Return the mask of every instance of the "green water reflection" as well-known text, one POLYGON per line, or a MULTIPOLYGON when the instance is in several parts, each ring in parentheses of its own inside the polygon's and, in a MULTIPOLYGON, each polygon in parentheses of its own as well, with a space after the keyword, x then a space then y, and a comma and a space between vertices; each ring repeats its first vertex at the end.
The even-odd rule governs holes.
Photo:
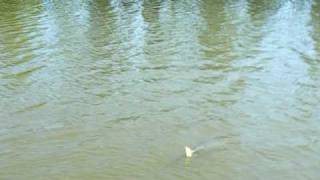
POLYGON ((170 0, 122 0, 27 0, 0 0, 0 179, 182 179, 319 179, 320 147, 320 0, 192 0, 188 1, 170 0), (186 144, 203 149, 191 159, 184 159, 183 148, 186 144))

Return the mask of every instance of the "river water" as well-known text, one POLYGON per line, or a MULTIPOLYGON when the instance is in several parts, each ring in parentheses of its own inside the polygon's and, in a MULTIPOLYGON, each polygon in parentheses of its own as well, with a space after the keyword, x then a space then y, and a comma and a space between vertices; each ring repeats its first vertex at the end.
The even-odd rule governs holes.
POLYGON ((320 180, 320 1, 314 0, 140 0, 26 0, 0 0, 0 179, 122 179, 126 180, 175 179, 229 179, 234 180, 281 179, 320 180), (192 158, 184 158, 184 145, 200 149, 192 158))

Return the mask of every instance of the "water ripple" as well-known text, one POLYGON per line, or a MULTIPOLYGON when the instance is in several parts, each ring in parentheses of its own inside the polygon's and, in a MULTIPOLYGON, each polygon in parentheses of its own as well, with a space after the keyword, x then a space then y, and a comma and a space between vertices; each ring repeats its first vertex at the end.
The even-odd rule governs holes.
POLYGON ((72 0, 68 1, 52 0, 31 1, 25 2, 14 0, 0 2, 0 154, 3 155, 0 176, 5 179, 34 179, 43 175, 55 179, 90 179, 94 178, 125 179, 232 179, 256 179, 263 177, 274 179, 281 177, 296 179, 319 178, 318 163, 319 140, 320 76, 320 3, 315 0, 300 1, 296 0, 199 0, 181 1, 159 0, 152 1, 132 0, 121 1, 117 0, 72 0), (201 149, 194 159, 184 160, 183 145, 209 144, 217 141, 216 146, 201 149))

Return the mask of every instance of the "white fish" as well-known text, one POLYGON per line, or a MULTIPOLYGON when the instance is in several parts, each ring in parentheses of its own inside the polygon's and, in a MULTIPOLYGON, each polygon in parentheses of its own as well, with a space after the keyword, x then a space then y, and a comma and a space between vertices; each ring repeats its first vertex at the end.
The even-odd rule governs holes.
POLYGON ((193 157, 192 156, 195 151, 196 150, 192 150, 190 147, 186 146, 185 147, 185 153, 186 157, 191 158, 189 157, 193 157))

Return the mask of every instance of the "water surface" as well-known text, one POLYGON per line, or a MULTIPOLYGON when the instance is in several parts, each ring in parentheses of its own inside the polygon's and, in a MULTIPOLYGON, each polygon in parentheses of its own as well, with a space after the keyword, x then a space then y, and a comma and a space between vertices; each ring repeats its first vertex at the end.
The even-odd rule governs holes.
POLYGON ((67 0, 0 0, 0 179, 164 179, 235 179, 239 180, 274 179, 320 179, 320 154, 320 1, 316 0, 141 0, 67 0), (196 147, 204 147, 191 159, 184 158, 184 148, 186 144, 196 147))

